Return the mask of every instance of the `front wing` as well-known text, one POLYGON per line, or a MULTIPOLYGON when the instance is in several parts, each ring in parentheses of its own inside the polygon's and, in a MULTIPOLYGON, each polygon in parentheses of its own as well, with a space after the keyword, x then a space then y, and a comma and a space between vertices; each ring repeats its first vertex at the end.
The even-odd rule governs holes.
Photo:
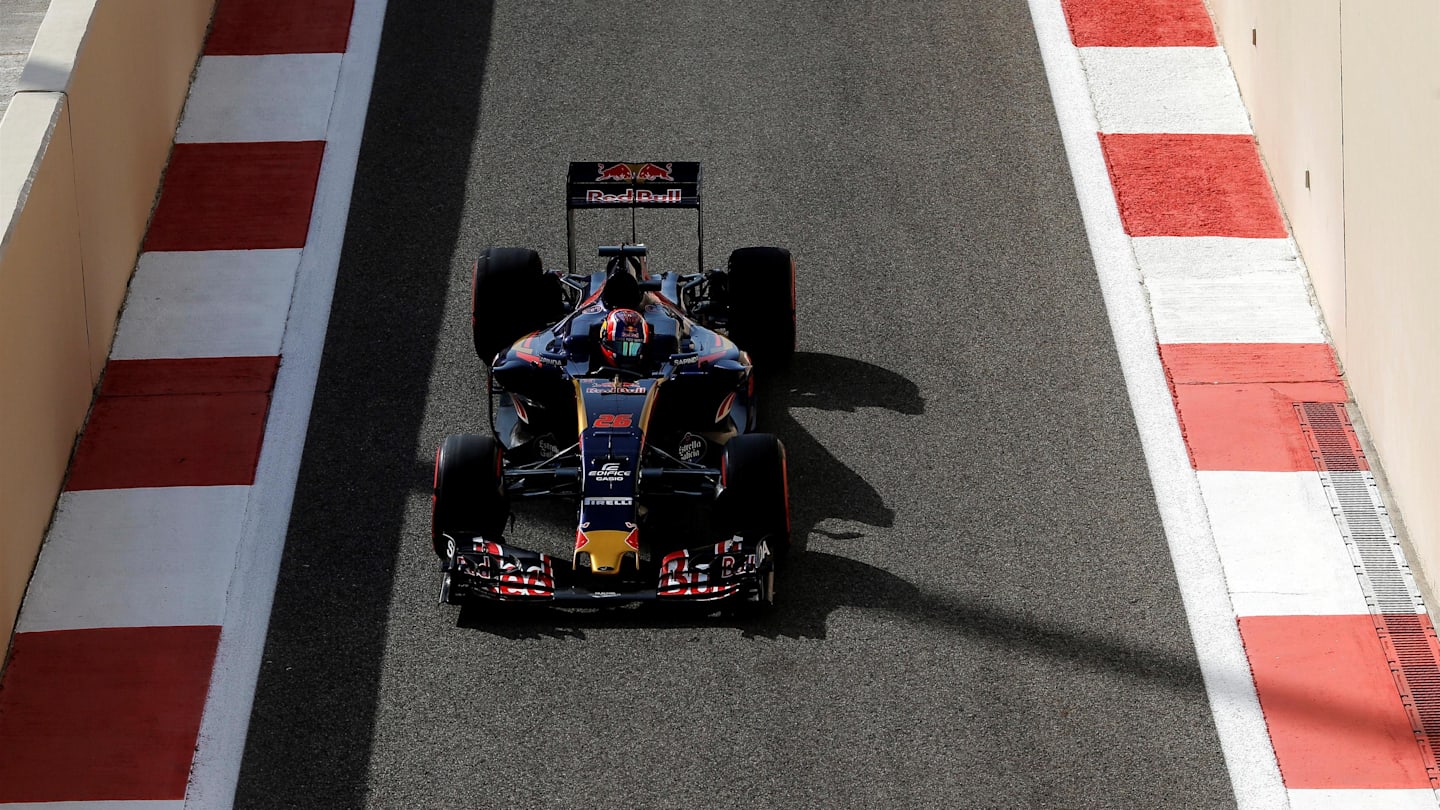
POLYGON ((754 543, 737 537, 707 546, 670 552, 662 559, 651 587, 576 572, 569 561, 524 549, 478 538, 457 539, 445 568, 444 603, 457 604, 480 600, 538 603, 602 603, 648 601, 671 602, 709 602, 751 597, 762 591, 764 580, 773 569, 774 560, 765 542, 754 543))

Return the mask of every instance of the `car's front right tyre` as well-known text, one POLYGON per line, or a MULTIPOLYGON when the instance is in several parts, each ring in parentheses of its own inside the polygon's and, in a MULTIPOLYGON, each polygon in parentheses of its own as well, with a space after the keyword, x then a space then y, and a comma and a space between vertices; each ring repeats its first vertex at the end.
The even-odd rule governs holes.
POLYGON ((451 539, 459 534, 472 535, 498 540, 509 517, 509 503, 503 491, 503 449, 492 436, 462 434, 447 437, 437 452, 434 471, 432 503, 432 548, 443 561, 452 556, 451 539))

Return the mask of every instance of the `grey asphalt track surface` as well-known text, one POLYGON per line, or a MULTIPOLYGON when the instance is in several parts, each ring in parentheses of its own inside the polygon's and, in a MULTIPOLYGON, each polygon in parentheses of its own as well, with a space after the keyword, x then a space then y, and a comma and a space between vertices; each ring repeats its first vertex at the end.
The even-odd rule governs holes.
MULTIPOLYGON (((626 807, 630 808, 1213 807, 1233 804, 1091 262, 1025 2, 390 2, 325 354, 237 797, 238 807, 626 807), (574 612, 438 607, 438 567, 427 542, 433 450, 447 433, 482 431, 486 418, 482 369, 468 341, 468 266, 484 244, 535 246, 554 267, 564 262, 562 179, 568 159, 704 160, 707 265, 743 244, 787 245, 799 260, 800 355, 790 376, 770 382, 764 420, 787 444, 798 549, 780 583, 782 606, 758 622, 640 609, 574 612)), ((640 222, 656 267, 694 267, 691 220, 676 213, 640 222)), ((517 540, 566 548, 572 530, 544 514, 519 521, 517 540)), ((582 245, 624 238, 618 223, 598 221, 582 245)))

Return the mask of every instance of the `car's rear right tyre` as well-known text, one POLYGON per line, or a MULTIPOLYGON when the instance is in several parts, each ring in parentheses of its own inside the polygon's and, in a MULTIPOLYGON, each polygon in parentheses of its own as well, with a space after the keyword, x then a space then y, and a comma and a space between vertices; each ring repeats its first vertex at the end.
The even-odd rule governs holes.
POLYGON ((442 560, 450 556, 447 534, 452 537, 458 534, 475 535, 498 540, 509 517, 509 505, 503 491, 502 478, 503 450, 493 436, 463 435, 448 436, 437 452, 434 473, 432 511, 432 548, 442 560))
POLYGON ((564 300, 560 285, 553 276, 544 272, 538 252, 526 248, 486 247, 480 254, 472 271, 472 298, 471 307, 473 340, 478 357, 489 366, 497 353, 522 337, 546 326, 564 316, 564 300))
POLYGON ((765 540, 776 557, 782 557, 790 548, 790 517, 785 449, 779 439, 771 434, 753 433, 733 437, 724 446, 721 461, 721 492, 718 507, 727 525, 743 537, 756 541, 765 540))
POLYGON ((759 368, 782 368, 788 366, 795 351, 796 339, 795 264, 789 250, 773 247, 748 247, 732 251, 727 266, 728 331, 730 338, 749 354, 759 368))

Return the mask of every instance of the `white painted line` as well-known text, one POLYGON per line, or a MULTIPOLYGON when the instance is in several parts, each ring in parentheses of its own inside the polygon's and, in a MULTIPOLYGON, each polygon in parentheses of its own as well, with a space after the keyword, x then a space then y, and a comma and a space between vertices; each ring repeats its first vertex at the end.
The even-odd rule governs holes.
POLYGON ((1289 794, 1291 810, 1435 810, 1440 804, 1437 800, 1435 791, 1428 789, 1386 789, 1364 790, 1336 789, 1323 790, 1317 789, 1291 789, 1289 794))
POLYGON ((58 501, 56 515, 28 589, 16 630, 23 632, 115 627, 218 625, 224 620, 225 599, 249 487, 222 486, 218 487, 175 487, 65 492, 58 501))
POLYGON ((1146 279, 1161 278, 1216 278, 1257 273, 1290 273, 1302 277, 1306 271, 1292 239, 1259 239, 1209 236, 1205 237, 1132 237, 1132 247, 1141 272, 1146 279))
POLYGON ((255 56, 208 56, 201 59, 176 136, 176 143, 301 141, 324 140, 341 63, 341 54, 280 54, 255 56))
POLYGON ((1330 615, 1365 615, 1369 610, 1355 568, 1316 472, 1232 472, 1200 471, 1198 476, 1237 616, 1330 615))
POLYGON ((1097 135, 1098 127, 1078 54, 1071 41, 1060 0, 1028 0, 1081 209, 1162 520, 1218 736, 1239 808, 1263 810, 1286 807, 1287 798, 1227 593, 1223 573, 1197 480, 1191 469, 1157 351, 1155 335, 1131 244, 1123 229, 1097 135))
POLYGON ((265 438, 242 529, 228 603, 187 791, 186 810, 226 810, 233 806, 246 737, 320 363, 345 232, 387 0, 355 0, 348 49, 342 60, 308 235, 299 270, 282 349, 283 358, 272 397, 265 438))
POLYGON ((301 253, 300 249, 185 252, 146 252, 140 257, 113 346, 111 359, 271 356, 279 353, 301 253))
POLYGON ((1251 134, 1251 124, 1222 47, 1092 47, 1079 49, 1102 133, 1251 134))
POLYGON ((1157 335, 1161 343, 1326 343, 1327 339, 1313 305, 1305 279, 1293 273, 1256 273, 1243 276, 1205 279, 1146 279, 1157 335))

